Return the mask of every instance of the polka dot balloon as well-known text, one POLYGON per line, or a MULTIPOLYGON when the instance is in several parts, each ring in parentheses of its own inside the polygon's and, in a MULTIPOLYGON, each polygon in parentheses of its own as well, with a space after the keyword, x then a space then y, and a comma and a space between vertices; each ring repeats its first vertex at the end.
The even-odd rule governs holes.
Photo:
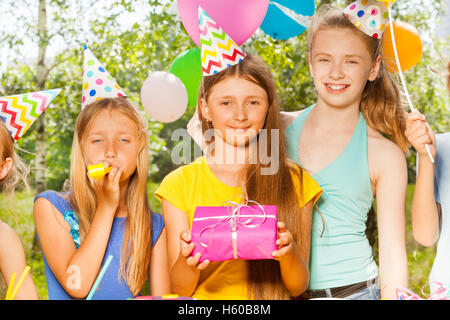
POLYGON ((83 81, 82 108, 84 108, 91 103, 99 100, 103 98, 110 98, 127 96, 98 60, 86 45, 84 48, 84 64, 83 81))

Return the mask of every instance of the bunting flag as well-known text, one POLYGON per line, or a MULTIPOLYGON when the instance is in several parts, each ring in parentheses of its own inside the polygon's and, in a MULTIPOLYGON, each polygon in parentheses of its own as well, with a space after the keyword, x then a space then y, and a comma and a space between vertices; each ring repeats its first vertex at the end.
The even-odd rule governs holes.
POLYGON ((359 29, 366 34, 376 39, 381 39, 388 22, 388 10, 389 2, 381 2, 373 0, 357 0, 344 9, 344 13, 349 20, 359 29))
POLYGON ((82 108, 85 108, 89 104, 103 98, 113 98, 127 96, 124 92, 112 77, 87 46, 84 46, 84 59, 83 78, 82 101, 82 108))
POLYGON ((36 92, 10 96, 4 97, 0 97, 0 118, 5 124, 13 139, 16 141, 21 138, 34 122, 46 109, 54 98, 60 93, 61 89, 53 89, 49 90, 36 92))
POLYGON ((203 75, 207 76, 215 74, 229 67, 240 63, 246 56, 242 49, 238 46, 212 18, 199 6, 198 11, 201 54, 203 75))

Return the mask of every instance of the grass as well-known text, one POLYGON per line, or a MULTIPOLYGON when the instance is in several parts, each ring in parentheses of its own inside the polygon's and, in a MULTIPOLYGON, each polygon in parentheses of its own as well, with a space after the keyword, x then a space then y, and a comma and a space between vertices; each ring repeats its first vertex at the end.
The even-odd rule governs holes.
MULTIPOLYGON (((41 252, 34 252, 32 248, 34 237, 34 224, 32 211, 34 192, 20 191, 15 193, 15 198, 5 195, 0 195, 0 219, 7 223, 15 229, 22 241, 26 255, 28 264, 31 268, 31 274, 41 299, 48 299, 47 287, 45 278, 44 265, 41 252)), ((411 201, 414 189, 414 185, 408 185, 406 206, 407 218, 407 230, 406 239, 410 289, 417 293, 420 293, 421 288, 426 285, 428 278, 435 256, 436 249, 435 246, 428 248, 423 247, 415 241, 412 236, 410 208, 411 208, 411 201)), ((150 204, 153 211, 157 212, 161 212, 159 201, 152 195, 158 186, 158 184, 150 183, 148 187, 150 204)), ((4 297, 6 292, 6 287, 2 276, 0 278, 0 297, 4 297)))

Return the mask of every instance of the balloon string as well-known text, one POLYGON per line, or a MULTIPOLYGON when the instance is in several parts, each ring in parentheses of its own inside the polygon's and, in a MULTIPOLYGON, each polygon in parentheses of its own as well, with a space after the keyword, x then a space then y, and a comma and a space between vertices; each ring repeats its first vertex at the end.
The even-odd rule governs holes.
MULTIPOLYGON (((395 59, 399 73, 402 85, 407 98, 408 103, 410 107, 411 112, 415 111, 415 109, 412 104, 406 85, 403 75, 398 55, 397 51, 395 38, 394 33, 394 29, 393 20, 391 14, 391 7, 389 3, 388 6, 388 12, 390 24, 390 30, 395 59)), ((427 143, 425 146, 429 157, 432 163, 434 163, 434 160, 429 149, 429 145, 427 143)))

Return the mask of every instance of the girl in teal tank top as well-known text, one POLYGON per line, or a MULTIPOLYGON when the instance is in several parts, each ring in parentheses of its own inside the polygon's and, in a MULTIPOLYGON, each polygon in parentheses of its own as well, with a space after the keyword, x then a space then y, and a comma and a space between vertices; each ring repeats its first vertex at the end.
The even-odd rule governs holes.
MULTIPOLYGON (((383 299, 396 299, 396 287, 408 287, 408 279, 405 240, 405 202, 407 179, 406 161, 403 153, 407 148, 407 141, 404 134, 405 120, 398 87, 387 72, 380 53, 381 41, 372 35, 364 34, 349 21, 350 13, 346 15, 339 9, 314 14, 308 37, 308 56, 310 68, 318 98, 316 105, 305 110, 288 126, 286 133, 290 157, 300 163, 318 183, 323 191, 313 218, 310 264, 310 283, 309 288, 313 298, 332 297, 351 299, 379 299, 377 279, 379 274, 379 290, 383 299), (373 257, 371 248, 365 235, 367 214, 376 195, 377 211, 379 258, 379 272, 373 257), (392 142, 382 135, 388 135, 392 142)), ((369 0, 368 6, 376 6, 383 11, 378 2, 369 0)), ((356 5, 352 4, 346 9, 351 11, 356 5)), ((358 0, 356 6, 366 6, 358 0)))
MULTIPOLYGON (((334 161, 312 176, 324 191, 317 203, 320 213, 315 208, 311 244, 313 248, 310 259, 310 290, 339 287, 376 278, 378 274, 377 266, 373 258, 372 251, 365 234, 367 214, 373 202, 373 198, 369 173, 367 153, 367 135, 366 122, 361 114, 357 126, 350 141, 343 151, 334 161), (324 217, 324 225, 320 216, 324 217)), ((298 146, 301 133, 306 119, 314 106, 313 105, 300 114, 286 130, 289 156, 299 163, 298 146)))

